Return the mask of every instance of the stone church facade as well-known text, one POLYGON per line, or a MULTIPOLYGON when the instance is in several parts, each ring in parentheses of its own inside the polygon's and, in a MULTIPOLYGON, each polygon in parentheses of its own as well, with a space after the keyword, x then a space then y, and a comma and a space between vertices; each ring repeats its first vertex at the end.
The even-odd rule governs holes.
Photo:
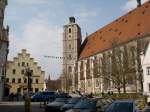
POLYGON ((70 17, 69 19, 69 23, 65 25, 64 24, 63 40, 63 70, 62 74, 61 79, 62 90, 67 92, 72 91, 74 90, 73 85, 74 83, 72 79, 73 79, 73 72, 74 64, 77 60, 79 56, 79 52, 81 45, 82 38, 81 34, 81 30, 79 26, 75 21, 75 18, 74 17, 70 17))
MULTIPOLYGON (((150 26, 149 22, 150 18, 150 0, 142 5, 138 3, 138 7, 117 19, 111 23, 99 29, 95 32, 86 37, 79 49, 79 57, 72 62, 73 68, 72 83, 74 90, 79 90, 85 93, 91 93, 91 92, 95 93, 112 91, 115 92, 127 92, 132 93, 139 92, 139 93, 143 92, 143 71, 141 63, 141 55, 145 55, 150 38, 150 26)), ((67 58, 66 62, 69 60, 67 58)), ((63 66, 66 68, 68 67, 63 66)))

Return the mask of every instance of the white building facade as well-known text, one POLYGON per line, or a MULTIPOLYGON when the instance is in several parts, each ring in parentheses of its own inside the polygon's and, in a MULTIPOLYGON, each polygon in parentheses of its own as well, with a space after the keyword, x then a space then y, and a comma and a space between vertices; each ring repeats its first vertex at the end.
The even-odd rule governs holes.
MULTIPOLYGON (((150 97, 150 41, 146 49, 146 51, 142 56, 141 55, 142 59, 141 61, 142 61, 143 75, 143 82, 144 94, 148 95, 150 97)), ((149 99, 150 102, 150 98, 149 99)))
MULTIPOLYGON (((89 93, 93 92, 94 93, 107 92, 111 91, 115 92, 132 93, 143 93, 145 84, 143 84, 143 73, 141 59, 141 54, 145 53, 148 43, 150 40, 150 26, 149 22, 150 18, 150 13, 148 13, 150 10, 150 3, 149 1, 138 7, 107 25, 93 33, 88 36, 84 41, 80 52, 79 59, 74 65, 75 65, 74 69, 74 73, 76 85, 81 92, 89 93)), ((145 71, 149 72, 149 66, 145 71)), ((145 86, 149 87, 149 83, 145 86)))

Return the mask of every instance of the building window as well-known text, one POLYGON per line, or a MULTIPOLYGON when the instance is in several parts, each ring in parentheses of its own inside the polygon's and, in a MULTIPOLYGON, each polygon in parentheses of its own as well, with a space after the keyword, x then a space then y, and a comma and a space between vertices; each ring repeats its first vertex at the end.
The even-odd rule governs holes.
POLYGON ((22 66, 25 66, 25 62, 22 62, 22 66))
POLYGON ((15 78, 13 78, 12 81, 12 83, 15 83, 15 78))
POLYGON ((27 66, 29 66, 29 63, 27 63, 27 66))
POLYGON ((150 75, 150 67, 147 67, 147 75, 150 75))
POLYGON ((20 66, 20 63, 18 63, 18 66, 20 66))
POLYGON ((148 85, 149 93, 150 91, 150 82, 148 85))
POLYGON ((24 70, 21 70, 21 74, 24 74, 25 73, 24 70))
POLYGON ((72 72, 72 67, 70 65, 68 68, 69 73, 70 72, 72 72))
POLYGON ((12 71, 12 74, 16 74, 16 70, 14 68, 12 71))
POLYGON ((21 93, 21 88, 17 88, 17 93, 21 93))
POLYGON ((71 28, 69 28, 69 33, 71 33, 71 28))
POLYGON ((6 78, 6 83, 9 83, 9 78, 6 78))
POLYGON ((38 81, 40 80, 36 79, 36 83, 40 82, 38 81))
POLYGON ((19 78, 18 81, 18 83, 21 83, 21 78, 19 78))
POLYGON ((27 83, 27 79, 25 77, 24 82, 25 83, 27 83))
POLYGON ((39 89, 37 88, 35 88, 35 93, 39 91, 39 89))

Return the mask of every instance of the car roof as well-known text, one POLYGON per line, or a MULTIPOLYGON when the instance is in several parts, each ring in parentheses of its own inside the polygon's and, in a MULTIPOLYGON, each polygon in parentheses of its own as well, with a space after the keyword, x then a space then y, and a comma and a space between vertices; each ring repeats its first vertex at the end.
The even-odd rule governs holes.
POLYGON ((133 103, 135 101, 133 100, 117 100, 113 102, 117 103, 133 103))

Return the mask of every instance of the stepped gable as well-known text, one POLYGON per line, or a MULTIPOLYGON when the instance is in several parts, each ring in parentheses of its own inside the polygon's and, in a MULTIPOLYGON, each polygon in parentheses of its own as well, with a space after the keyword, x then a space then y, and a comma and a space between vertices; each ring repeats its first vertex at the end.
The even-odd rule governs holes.
POLYGON ((125 15, 116 20, 100 29, 88 36, 83 43, 82 47, 81 48, 79 59, 88 58, 86 57, 92 56, 111 48, 115 45, 120 45, 129 41, 144 37, 145 36, 149 36, 150 34, 150 1, 148 1, 141 6, 136 8, 125 15))

